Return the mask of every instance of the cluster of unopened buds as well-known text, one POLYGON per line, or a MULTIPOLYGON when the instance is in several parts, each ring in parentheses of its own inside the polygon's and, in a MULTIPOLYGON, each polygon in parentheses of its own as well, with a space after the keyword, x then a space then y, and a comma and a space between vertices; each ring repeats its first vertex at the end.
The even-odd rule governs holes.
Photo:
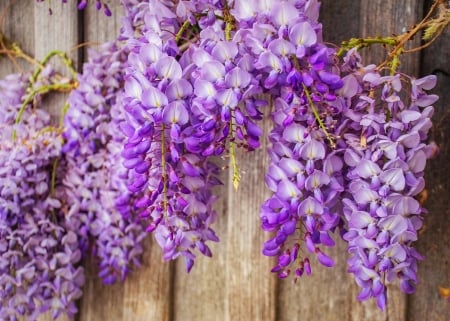
MULTIPOLYGON (((33 321, 41 313, 52 308, 55 318, 63 311, 72 316, 76 311, 75 300, 80 297, 84 279, 80 259, 92 253, 99 262, 99 274, 105 283, 123 280, 139 260, 146 232, 153 233, 166 261, 182 256, 190 272, 197 254, 212 256, 208 243, 220 241, 212 227, 216 219, 214 187, 221 184, 215 159, 219 156, 229 156, 234 188, 238 188, 241 178, 236 151, 242 149, 251 152, 261 147, 261 123, 267 114, 271 123, 269 155, 270 161, 265 181, 272 194, 263 202, 260 217, 261 227, 272 236, 263 244, 262 254, 278 258, 272 271, 282 278, 311 274, 310 256, 329 268, 335 264, 326 248, 336 245, 332 234, 338 230, 349 250, 348 270, 361 288, 359 300, 375 297, 381 310, 386 307, 386 282, 398 279, 403 292, 412 293, 417 282, 417 263, 422 257, 414 248, 425 211, 416 198, 425 188, 424 175, 426 161, 436 153, 437 147, 426 142, 437 96, 426 93, 437 83, 435 75, 418 79, 397 71, 397 65, 365 65, 355 47, 339 51, 323 41, 318 0, 248 1, 205 0, 187 1, 121 0, 125 13, 119 38, 89 53, 90 58, 72 84, 70 96, 59 127, 51 126, 49 115, 42 111, 40 95, 67 85, 55 83, 52 68, 39 69, 31 78, 24 75, 11 75, 0 82, 0 271, 0 316, 9 321, 26 313, 33 321)), ((96 0, 96 8, 111 14, 106 2, 96 0)), ((83 9, 88 1, 80 0, 77 8, 83 9)))

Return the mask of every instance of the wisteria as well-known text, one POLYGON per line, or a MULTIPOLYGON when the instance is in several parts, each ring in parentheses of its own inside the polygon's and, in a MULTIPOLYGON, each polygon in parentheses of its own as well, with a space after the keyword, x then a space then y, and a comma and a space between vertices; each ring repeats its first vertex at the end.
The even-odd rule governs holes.
MULTIPOLYGON (((76 229, 77 217, 65 215, 64 211, 62 190, 58 189, 60 182, 54 178, 57 162, 61 156, 62 138, 50 123, 50 115, 41 108, 34 110, 26 102, 26 90, 30 85, 27 75, 13 74, 0 81, 0 107, 2 118, 0 124, 0 161, 2 169, 0 177, 0 266, 0 316, 2 320, 15 320, 22 315, 27 315, 29 320, 36 320, 39 315, 51 309, 54 319, 63 312, 73 316, 77 311, 75 301, 81 297, 81 291, 84 281, 84 273, 80 263, 81 255, 76 229)), ((34 84, 39 87, 52 78, 52 68, 47 68, 41 74, 42 78, 34 84)))
POLYGON ((346 181, 346 196, 343 200, 343 212, 348 223, 348 230, 343 237, 348 243, 351 256, 349 260, 349 272, 353 273, 358 284, 362 289, 358 297, 361 301, 375 296, 380 308, 384 309, 386 304, 386 293, 384 280, 400 279, 400 288, 407 293, 413 293, 417 282, 417 263, 422 257, 411 244, 419 238, 417 232, 422 226, 422 216, 424 210, 415 198, 425 187, 423 175, 427 159, 433 156, 435 148, 432 144, 426 144, 428 131, 431 127, 432 105, 439 97, 425 93, 436 85, 436 77, 431 75, 418 80, 399 73, 393 75, 383 76, 371 66, 362 66, 357 53, 351 51, 347 57, 351 71, 346 80, 354 96, 348 95, 350 106, 346 113, 351 120, 348 130, 344 137, 348 147, 345 151, 344 157, 347 168, 346 181), (401 91, 408 88, 409 96, 401 91))
MULTIPOLYGON (((268 237, 261 247, 262 255, 276 258, 271 271, 281 278, 298 279, 311 273, 312 259, 331 269, 336 263, 329 249, 342 240, 349 252, 348 271, 361 289, 357 300, 375 299, 381 311, 387 308, 387 284, 397 282, 404 293, 414 293, 417 284, 418 261, 424 257, 414 248, 426 211, 418 199, 425 186, 424 169, 439 148, 428 137, 437 96, 429 93, 437 83, 434 75, 417 78, 399 71, 399 63, 404 44, 420 30, 388 38, 352 39, 339 46, 323 42, 319 0, 277 0, 253 1, 210 0, 121 0, 124 12, 118 37, 89 51, 80 75, 75 73, 66 55, 55 51, 38 63, 31 74, 10 74, 0 82, 0 320, 36 319, 50 310, 54 319, 62 315, 75 316, 84 281, 83 259, 91 256, 105 285, 124 280, 140 263, 145 237, 153 236, 165 261, 183 258, 188 273, 200 254, 211 258, 210 242, 220 242, 213 225, 219 218, 215 208, 220 186, 218 158, 228 159, 233 187, 238 190, 242 179, 238 149, 249 153, 264 148, 270 160, 264 181, 271 194, 261 203, 260 224, 268 237), (60 125, 56 125, 46 110, 46 95, 55 91, 71 91, 66 105, 59 107, 60 125), (384 61, 364 62, 357 50, 378 43, 392 49, 384 61), (72 73, 62 77, 48 61, 58 56, 72 73), (269 133, 263 132, 262 122, 270 123, 269 133), (270 146, 261 146, 266 133, 270 146)), ((79 11, 93 3, 108 16, 113 15, 106 0, 77 0, 79 11)), ((432 39, 449 23, 441 16, 437 23, 425 38, 432 39)))
POLYGON ((143 195, 134 205, 140 209, 139 217, 150 221, 147 231, 153 231, 158 242, 163 249, 165 259, 173 259, 181 255, 185 258, 187 271, 193 267, 195 255, 192 250, 197 249, 206 256, 212 256, 206 241, 219 241, 210 225, 215 221, 216 215, 212 205, 216 197, 212 195, 211 188, 220 183, 217 177, 217 168, 204 153, 195 153, 188 148, 183 137, 196 120, 190 119, 191 103, 194 88, 183 73, 183 64, 178 62, 174 56, 180 51, 173 36, 181 30, 175 16, 164 4, 151 2, 147 14, 143 37, 136 39, 132 36, 128 41, 129 56, 128 61, 128 75, 125 81, 125 90, 124 107, 128 116, 121 128, 129 138, 124 146, 124 166, 134 171, 135 177, 128 187, 133 194, 139 193, 143 195), (175 25, 160 26, 157 22, 163 20, 175 25))
POLYGON ((113 283, 118 279, 123 281, 133 265, 140 265, 139 257, 142 253, 141 241, 144 237, 143 225, 134 220, 135 209, 133 203, 133 197, 126 191, 126 184, 134 178, 122 164, 121 155, 125 136, 121 135, 120 124, 124 119, 124 111, 121 104, 122 86, 124 79, 123 69, 126 61, 126 53, 113 43, 108 43, 103 45, 99 53, 93 50, 89 51, 89 61, 83 65, 83 73, 78 77, 79 87, 72 92, 68 100, 70 107, 64 119, 65 129, 64 135, 65 141, 64 149, 67 165, 64 181, 67 191, 69 213, 77 216, 80 221, 79 231, 81 235, 83 254, 92 251, 98 259, 100 270, 99 274, 105 283, 113 283), (95 240, 90 244, 90 239, 95 240))

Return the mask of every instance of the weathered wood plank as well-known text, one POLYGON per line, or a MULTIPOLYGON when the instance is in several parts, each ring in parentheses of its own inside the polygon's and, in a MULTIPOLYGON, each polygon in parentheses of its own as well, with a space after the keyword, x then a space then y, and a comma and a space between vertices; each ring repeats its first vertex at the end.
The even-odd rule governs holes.
MULTIPOLYGON (((5 1, 0 2, 0 26, 0 30, 4 37, 15 43, 26 53, 30 55, 34 54, 35 45, 34 34, 34 6, 31 6, 22 1, 5 1)), ((16 59, 15 63, 11 61, 6 55, 0 53, 0 75, 2 78, 8 74, 17 72, 26 71, 31 67, 30 64, 22 59, 16 59)))
POLYGON ((331 256, 335 261, 336 265, 331 269, 325 267, 318 263, 312 255, 311 262, 312 275, 303 277, 294 284, 288 280, 280 280, 279 290, 277 298, 278 313, 277 314, 277 320, 282 321, 293 321, 297 320, 308 321, 319 320, 323 321, 348 320, 348 316, 352 307, 352 301, 351 297, 356 295, 350 291, 353 281, 347 271, 347 265, 346 244, 340 240, 336 240, 339 236, 333 238, 338 242, 333 249, 325 249, 327 254, 331 256))
MULTIPOLYGON (((450 111, 449 107, 450 95, 450 32, 448 28, 445 33, 432 45, 423 51, 420 72, 422 76, 433 73, 437 75, 438 81, 436 88, 431 90, 441 98, 435 105, 435 113, 433 117, 433 127, 431 131, 430 140, 436 142, 440 148, 440 152, 437 158, 429 161, 429 168, 426 174, 426 188, 428 192, 428 199, 424 205, 430 212, 425 215, 424 224, 417 245, 419 252, 425 256, 425 260, 419 264, 419 282, 416 293, 408 297, 408 321, 439 321, 450 320, 450 304, 439 295, 439 287, 450 287, 450 197, 450 142, 450 111)), ((427 1, 429 5, 432 1, 427 1)))
MULTIPOLYGON (((40 61, 51 51, 56 49, 67 53, 76 65, 78 58, 78 51, 70 51, 78 42, 78 15, 75 2, 71 2, 64 5, 60 2, 52 2, 52 7, 53 15, 49 15, 48 7, 44 4, 38 4, 34 2, 34 33, 25 36, 34 38, 34 57, 40 61)), ((46 105, 46 109, 52 116, 53 122, 58 123, 64 106, 67 100, 67 94, 52 94, 45 98, 46 105)), ((67 68, 57 58, 51 61, 58 72, 64 75, 69 75, 67 68)), ((39 320, 52 320, 51 313, 47 313, 48 314, 39 320)), ((68 317, 64 316, 58 320, 70 320, 68 317)))
MULTIPOLYGON (((48 8, 45 4, 35 3, 33 0, 35 9, 34 12, 34 57, 40 61, 51 51, 55 50, 59 50, 68 54, 69 58, 72 60, 75 67, 78 61, 78 51, 72 49, 79 43, 78 24, 78 16, 77 7, 75 2, 68 2, 66 5, 56 1, 51 2, 53 14, 49 16, 48 8)), ((67 99, 67 95, 50 95, 48 99, 47 109, 53 117, 56 122, 58 121, 65 103, 67 99)), ((51 60, 57 71, 64 75, 69 75, 67 68, 56 57, 51 60)))
POLYGON ((342 0, 338 1, 332 0, 322 0, 321 3, 320 20, 323 26, 323 36, 324 40, 339 45, 342 41, 347 40, 360 34, 360 14, 361 1, 342 0))
MULTIPOLYGON (((366 0, 361 1, 360 14, 360 21, 361 25, 360 32, 361 37, 389 36, 398 35, 407 31, 422 18, 423 10, 423 0, 366 0)), ((417 75, 419 71, 420 55, 417 53, 405 55, 401 59, 402 63, 398 70, 417 75)), ((374 46, 363 51, 362 56, 365 61, 375 63, 386 56, 386 51, 380 46, 374 46)), ((420 42, 420 37, 416 37, 406 46, 408 48, 417 46, 420 42)))
MULTIPOLYGON (((120 321, 169 320, 171 303, 171 264, 162 262, 161 251, 151 235, 149 235, 144 242, 144 254, 142 260, 142 267, 133 271, 123 284, 118 284, 111 286, 104 286, 97 276, 97 269, 92 266, 94 262, 88 262, 88 270, 85 291, 82 301, 80 320, 92 321, 101 320, 120 321)), ((82 42, 86 44, 86 48, 91 46, 96 48, 98 44, 115 40, 119 33, 123 11, 118 0, 113 3, 109 3, 113 16, 107 18, 102 11, 97 11, 93 5, 88 7, 84 14, 82 31, 84 35, 82 42)), ((85 51, 85 61, 87 58, 87 51, 85 51)))
MULTIPOLYGON (((268 156, 264 148, 251 153, 241 151, 237 153, 237 160, 242 173, 242 179, 238 190, 234 191, 231 179, 232 173, 228 182, 227 231, 226 246, 226 296, 225 317, 226 321, 252 320, 256 321, 260 320, 269 321, 275 320, 276 316, 275 296, 276 290, 276 276, 270 274, 270 269, 274 266, 274 261, 261 255, 262 245, 267 236, 260 227, 259 215, 261 205, 269 193, 264 183, 265 172, 268 167, 268 156)), ((269 131, 270 121, 265 120, 263 127, 266 138, 269 131)), ((267 146, 269 140, 263 139, 261 143, 263 147, 267 146)))
MULTIPOLYGON (((185 267, 184 260, 177 260, 174 273, 174 304, 173 309, 174 313, 172 321, 197 320, 195 321, 223 320, 225 308, 225 268, 227 264, 226 258, 227 228, 227 218, 228 212, 227 205, 226 186, 219 186, 214 188, 215 194, 220 196, 213 208, 217 211, 217 220, 214 224, 213 228, 220 239, 220 243, 208 243, 214 256, 209 258, 198 255, 194 267, 188 275, 185 271, 185 267)), ((228 177, 228 171, 223 170, 219 179, 226 184, 228 177)), ((223 168, 224 162, 217 160, 217 164, 223 168)))
MULTIPOLYGON (((121 20, 124 14, 124 9, 120 2, 121 1, 110 1, 108 4, 112 12, 112 16, 109 17, 105 16, 102 10, 96 10, 92 3, 83 13, 82 20, 83 24, 79 31, 83 33, 83 42, 85 46, 84 48, 95 47, 102 43, 115 40, 119 33, 121 25, 121 20)), ((84 60, 87 60, 86 52, 85 50, 84 60)))
MULTIPOLYGON (((171 319, 172 307, 172 269, 173 262, 162 262, 162 252, 156 242, 153 238, 148 237, 144 245, 144 253, 142 263, 142 268, 129 276, 124 285, 125 286, 123 306, 123 321, 140 321, 155 320, 168 321, 171 319)), ((115 320, 113 315, 109 315, 109 320, 115 320)), ((116 294, 111 293, 112 297, 116 294)))

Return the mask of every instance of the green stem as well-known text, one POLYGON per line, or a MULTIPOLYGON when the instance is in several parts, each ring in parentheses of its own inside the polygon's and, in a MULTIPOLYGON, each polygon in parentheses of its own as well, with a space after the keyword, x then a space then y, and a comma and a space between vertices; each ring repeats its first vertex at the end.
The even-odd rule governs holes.
POLYGON ((328 132, 325 125, 320 117, 320 116, 312 100, 309 92, 305 84, 303 84, 303 88, 307 98, 309 104, 317 121, 318 122, 321 129, 322 129, 328 140, 332 149, 334 149, 336 146, 334 142, 333 138, 328 132))
POLYGON ((185 21, 176 35, 175 40, 178 43, 181 38, 183 34, 186 30, 190 24, 190 22, 189 21, 185 21))
POLYGON ((66 102, 62 110, 62 113, 60 119, 60 127, 61 129, 64 125, 64 120, 65 116, 67 113, 70 106, 68 102, 66 102))
POLYGON ((167 180, 166 165, 167 167, 165 156, 165 124, 162 124, 161 143, 161 166, 162 170, 163 186, 163 208, 166 219, 168 219, 168 211, 167 190, 167 180))
POLYGON ((223 18, 225 22, 225 40, 227 41, 231 41, 232 37, 231 36, 231 31, 233 30, 234 26, 234 18, 230 12, 230 9, 227 2, 225 2, 225 5, 223 11, 223 18))
MULTIPOLYGON (((45 94, 51 91, 62 90, 69 90, 73 89, 73 84, 50 84, 52 85, 48 85, 37 88, 31 91, 31 93, 27 96, 17 114, 15 122, 15 125, 18 125, 20 123, 21 119, 26 107, 34 98, 37 94, 45 94)), ((12 140, 15 140, 17 135, 16 131, 14 128, 12 135, 12 140)))
POLYGON ((374 38, 351 38, 351 39, 347 41, 343 41, 339 50, 337 53, 338 56, 341 57, 350 49, 355 48, 359 49, 370 46, 375 44, 379 44, 392 46, 396 46, 398 43, 398 38, 396 37, 386 37, 384 38, 378 37, 374 38))
POLYGON ((42 71, 44 67, 52 57, 56 56, 60 57, 65 65, 69 70, 73 79, 77 79, 77 73, 75 70, 73 66, 72 60, 67 56, 67 54, 61 51, 57 50, 53 50, 48 53, 43 59, 40 63, 40 67, 36 70, 31 79, 31 83, 34 84, 42 71))
POLYGON ((50 195, 53 196, 54 196, 55 192, 56 178, 56 174, 58 163, 58 159, 56 158, 53 162, 52 172, 51 177, 51 182, 50 195))
MULTIPOLYGON (((236 190, 238 189, 240 182, 241 177, 240 174, 239 168, 237 164, 236 151, 236 145, 234 141, 230 141, 230 155, 233 172, 232 182, 235 189, 236 190)), ((230 130, 231 136, 234 131, 233 117, 231 117, 230 124, 230 130)))

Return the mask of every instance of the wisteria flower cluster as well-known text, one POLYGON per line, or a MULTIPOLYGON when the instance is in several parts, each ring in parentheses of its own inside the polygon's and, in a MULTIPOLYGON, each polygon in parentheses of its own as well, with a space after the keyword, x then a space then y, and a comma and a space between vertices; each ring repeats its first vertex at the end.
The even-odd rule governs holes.
MULTIPOLYGON (((348 269, 361 289, 358 300, 375 298, 381 310, 386 308, 386 284, 397 279, 403 292, 413 293, 417 282, 417 262, 423 258, 414 247, 425 211, 417 199, 425 187, 424 174, 427 160, 435 155, 437 147, 428 141, 433 105, 439 97, 428 93, 436 84, 435 75, 418 79, 398 71, 395 62, 388 68, 363 62, 356 48, 337 49, 323 41, 318 0, 271 0, 259 1, 203 0, 178 1, 164 0, 121 0, 125 13, 118 39, 89 52, 89 58, 71 91, 61 127, 52 125, 48 114, 42 109, 42 96, 60 80, 49 66, 32 75, 10 75, 0 82, 0 319, 15 320, 25 314, 32 320, 50 309, 56 319, 63 311, 72 317, 77 311, 75 301, 81 297, 84 275, 81 260, 91 254, 99 265, 99 275, 107 285, 123 279, 140 263, 143 238, 151 232, 162 249, 164 261, 184 257, 187 272, 191 270, 198 254, 213 256, 208 244, 220 241, 213 224, 217 220, 215 187, 221 184, 217 157, 229 157, 233 186, 238 189, 241 178, 236 151, 241 148, 249 153, 261 147, 263 115, 271 122, 268 152, 270 160, 265 182, 271 193, 261 206, 260 219, 262 229, 270 235, 262 247, 263 255, 277 258, 271 271, 281 278, 296 278, 312 274, 310 260, 316 259, 326 267, 334 267, 334 259, 327 252, 335 243, 334 233, 338 232, 348 245, 348 269)), ((111 16, 111 10, 103 0, 96 0, 96 7, 111 16)), ((89 1, 79 0, 77 9, 84 9, 89 1)))
MULTIPOLYGON (((75 301, 81 297, 81 289, 84 283, 84 271, 80 264, 81 256, 76 228, 78 216, 66 216, 64 208, 64 190, 60 189, 60 181, 55 178, 63 142, 61 136, 50 123, 50 115, 41 109, 34 109, 26 103, 26 92, 30 85, 27 75, 13 74, 0 81, 0 156, 1 169, 0 182, 0 316, 1 320, 16 320, 22 315, 27 315, 30 320, 35 320, 42 313, 51 310, 55 318, 63 312, 73 316, 77 311, 75 301)), ((36 89, 46 85, 47 80, 52 78, 53 71, 47 67, 41 74, 42 78, 34 84, 36 89)), ((35 97, 39 106, 40 97, 35 97)))
POLYGON ((79 231, 83 253, 91 252, 98 258, 100 269, 99 274, 105 283, 113 283, 118 279, 123 281, 133 265, 140 266, 139 257, 143 251, 141 243, 145 235, 143 225, 131 218, 136 210, 133 204, 133 197, 127 191, 126 186, 133 178, 121 162, 122 147, 126 136, 121 135, 120 124, 124 119, 124 112, 121 102, 124 78, 123 69, 127 54, 113 43, 105 43, 98 52, 93 50, 89 52, 89 61, 83 65, 83 73, 78 77, 79 87, 72 91, 68 101, 70 106, 64 120, 64 132, 65 144, 63 148, 67 165, 63 181, 67 191, 67 204, 70 214, 76 215, 80 222, 79 231))
POLYGON ((209 225, 210 202, 196 196, 180 178, 196 177, 200 182, 211 176, 199 168, 195 170, 191 159, 202 163, 211 157, 229 153, 236 187, 240 178, 234 152, 236 148, 257 149, 262 132, 259 124, 268 101, 257 99, 258 94, 264 94, 273 102, 270 156, 271 161, 265 183, 274 194, 262 205, 261 218, 262 228, 273 235, 263 246, 263 254, 279 258, 272 270, 283 279, 292 273, 297 277, 311 273, 310 253, 328 268, 334 265, 334 259, 326 254, 326 248, 336 243, 330 235, 338 229, 350 246, 349 269, 362 289, 358 299, 376 298, 381 309, 386 306, 385 281, 400 278, 402 291, 412 292, 416 283, 417 260, 422 258, 411 245, 416 239, 424 210, 415 198, 424 188, 423 172, 426 161, 433 153, 433 147, 426 143, 435 96, 425 93, 434 86, 435 77, 416 79, 399 73, 393 68, 390 77, 374 65, 364 66, 355 50, 348 51, 344 58, 323 42, 318 1, 272 1, 256 2, 196 1, 179 3, 151 1, 130 8, 121 36, 130 52, 126 76, 124 106, 129 117, 123 127, 128 139, 124 152, 125 166, 141 175, 129 189, 148 194, 138 204, 143 210, 140 216, 151 220, 150 226, 162 248, 166 259, 185 256, 188 270, 192 267, 193 249, 197 248, 206 255, 204 241, 217 239, 201 232, 209 225), (199 214, 200 203, 203 223, 194 225, 188 221, 199 214), (186 236, 195 230, 195 236, 186 236))

